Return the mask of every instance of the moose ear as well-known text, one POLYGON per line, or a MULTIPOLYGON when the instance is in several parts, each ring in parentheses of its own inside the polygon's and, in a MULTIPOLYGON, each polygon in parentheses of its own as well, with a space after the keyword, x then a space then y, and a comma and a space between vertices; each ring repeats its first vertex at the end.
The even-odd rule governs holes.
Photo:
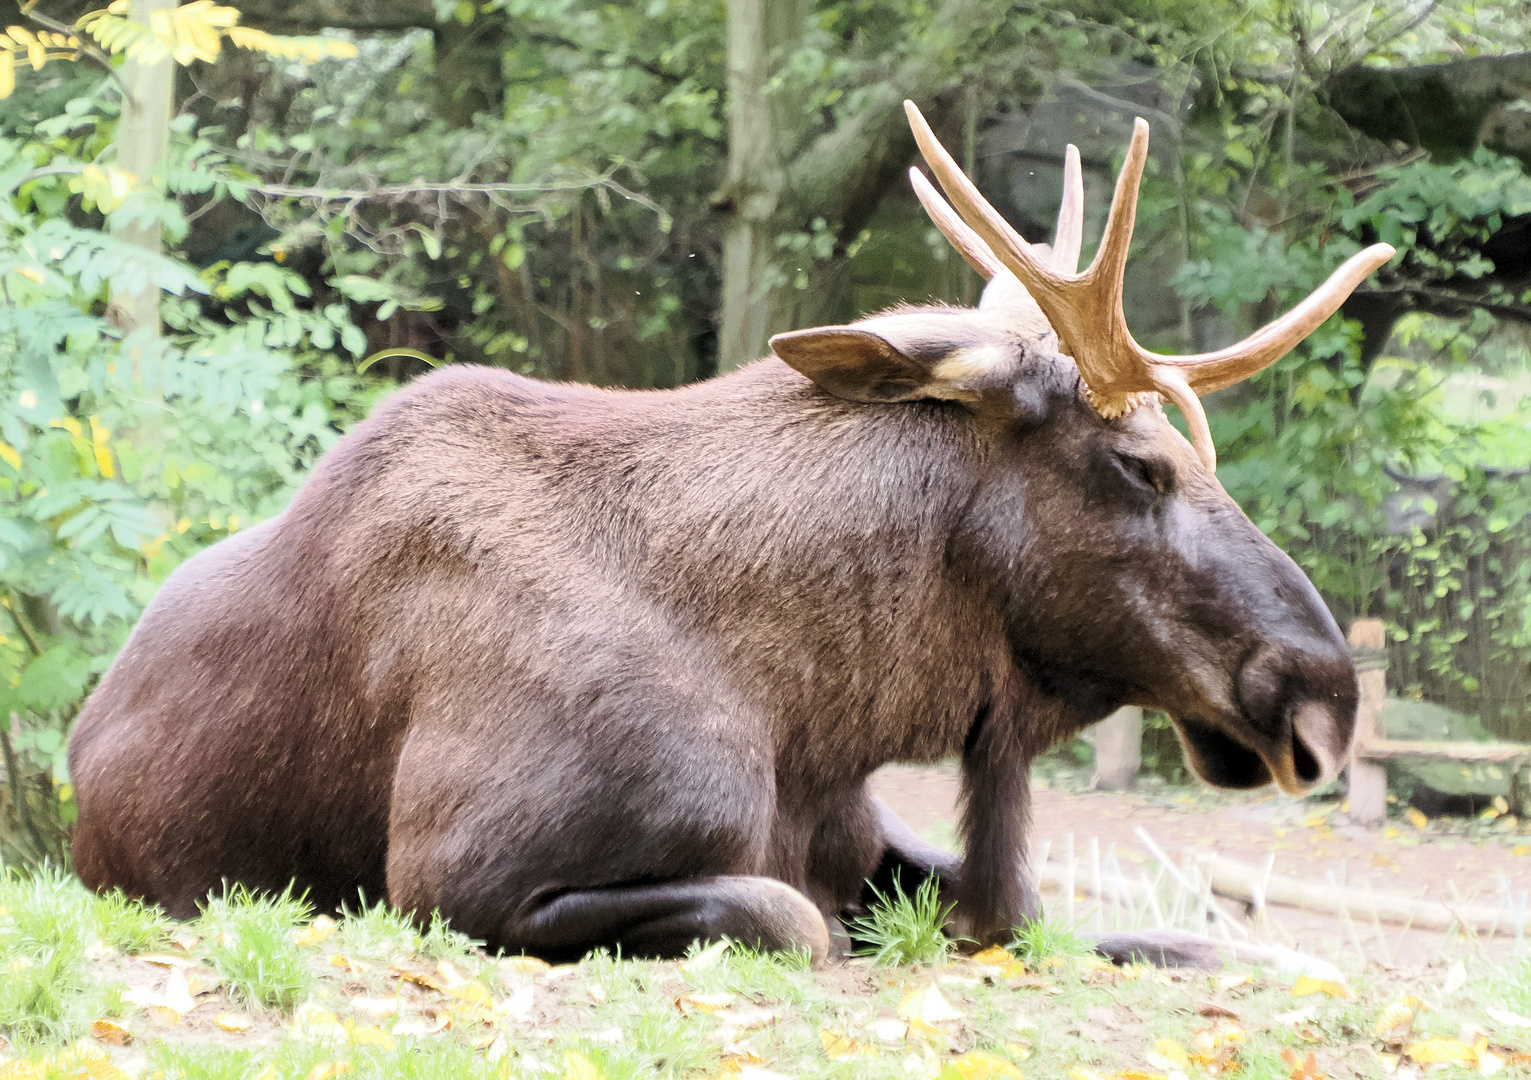
POLYGON ((869 403, 908 401, 931 396, 926 389, 932 380, 931 367, 902 352, 884 337, 867 330, 839 326, 808 329, 779 334, 770 338, 770 346, 777 356, 823 389, 839 397, 869 403))

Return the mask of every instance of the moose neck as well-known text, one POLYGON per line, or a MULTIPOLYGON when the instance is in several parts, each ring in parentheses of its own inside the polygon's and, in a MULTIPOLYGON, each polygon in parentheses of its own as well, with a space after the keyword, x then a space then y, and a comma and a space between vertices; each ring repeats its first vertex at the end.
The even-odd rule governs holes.
MULTIPOLYGON (((782 775, 832 770, 851 777, 893 760, 934 760, 963 750, 978 723, 1009 724, 1022 690, 1006 632, 1004 579, 964 556, 958 538, 985 474, 987 435, 965 407, 940 401, 880 406, 844 402, 820 392, 778 362, 769 360, 673 395, 623 395, 623 462, 600 471, 613 479, 606 503, 646 545, 638 574, 652 597, 703 640, 722 643, 730 674, 774 725, 782 775)), ((1025 507, 1016 507, 1013 556, 1024 549, 1025 507)), ((1061 717, 1031 733, 1043 748, 1057 737, 1061 717)))

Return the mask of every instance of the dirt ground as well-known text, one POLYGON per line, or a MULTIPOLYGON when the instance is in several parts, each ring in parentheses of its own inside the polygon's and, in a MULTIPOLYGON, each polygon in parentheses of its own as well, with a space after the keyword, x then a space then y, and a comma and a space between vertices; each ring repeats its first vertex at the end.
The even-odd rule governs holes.
MULTIPOLYGON (((1448 903, 1473 900, 1497 906, 1505 887, 1518 899, 1531 885, 1531 836, 1519 836, 1531 823, 1432 821, 1422 830, 1402 816, 1375 830, 1350 823, 1337 803, 1293 799, 1275 792, 1215 793, 1207 789, 1163 787, 1132 793, 1082 791, 1077 781, 1034 781, 1034 851, 1049 843, 1055 861, 1071 834, 1081 861, 1092 837, 1103 854, 1113 847, 1125 867, 1149 862, 1151 857, 1133 831, 1141 826, 1170 857, 1180 862, 1188 849, 1210 850, 1262 869, 1269 854, 1275 854, 1274 873, 1448 903)), ((1352 968, 1361 962, 1408 969, 1442 959, 1464 948, 1492 955, 1508 954, 1514 937, 1500 936, 1491 943, 1450 941, 1445 932, 1331 917, 1272 905, 1268 940, 1318 954, 1352 968)), ((948 847, 954 843, 958 788, 955 764, 887 767, 872 777, 873 790, 921 834, 948 847)))

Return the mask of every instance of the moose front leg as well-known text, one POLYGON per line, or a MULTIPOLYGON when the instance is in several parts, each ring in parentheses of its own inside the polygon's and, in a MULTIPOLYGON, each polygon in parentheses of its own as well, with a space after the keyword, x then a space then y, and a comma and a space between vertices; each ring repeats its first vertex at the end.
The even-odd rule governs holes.
POLYGON ((966 848, 955 889, 954 930, 982 946, 1009 943, 1012 928, 1039 915, 1039 901, 1026 859, 1031 803, 1029 773, 1032 756, 1019 738, 1018 724, 1004 722, 989 709, 976 720, 965 743, 962 758, 962 830, 966 848))

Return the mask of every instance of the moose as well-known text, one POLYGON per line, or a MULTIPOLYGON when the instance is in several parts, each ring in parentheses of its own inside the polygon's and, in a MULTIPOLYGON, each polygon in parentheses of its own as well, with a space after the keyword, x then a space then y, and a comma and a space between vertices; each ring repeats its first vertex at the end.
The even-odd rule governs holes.
MULTIPOLYGON (((918 198, 952 244, 989 281, 978 307, 904 306, 850 324, 777 334, 770 356, 719 378, 660 392, 548 384, 476 365, 440 368, 389 399, 326 454, 284 513, 199 553, 169 577, 82 711, 68 748, 79 802, 74 864, 88 886, 123 889, 184 918, 225 882, 279 892, 294 882, 321 909, 367 896, 423 916, 435 911, 491 947, 564 961, 601 947, 665 958, 723 936, 822 959, 846 946, 844 923, 878 889, 937 878, 955 932, 978 944, 1000 943, 1040 910, 1026 855, 1031 760, 1126 703, 1166 710, 1198 775, 1215 786, 1303 792, 1331 778, 1347 754, 1357 705, 1356 673, 1337 626, 1309 580, 1241 512, 1214 478, 1215 452, 1197 395, 1241 380, 1287 353, 1393 252, 1381 243, 1354 256, 1299 307, 1232 348, 1196 356, 1158 356, 1135 343, 1122 316, 1122 285, 1148 131, 1138 119, 1096 260, 1080 274, 1083 187, 1077 150, 1070 146, 1054 243, 1028 245, 985 200, 906 102, 921 150, 952 203, 912 168, 918 198), (963 856, 925 843, 867 791, 867 776, 884 763, 961 758, 963 856), (1165 418, 1164 398, 1184 412, 1189 442, 1165 418)), ((1143 951, 1128 939, 1100 943, 1109 956, 1143 951)))

